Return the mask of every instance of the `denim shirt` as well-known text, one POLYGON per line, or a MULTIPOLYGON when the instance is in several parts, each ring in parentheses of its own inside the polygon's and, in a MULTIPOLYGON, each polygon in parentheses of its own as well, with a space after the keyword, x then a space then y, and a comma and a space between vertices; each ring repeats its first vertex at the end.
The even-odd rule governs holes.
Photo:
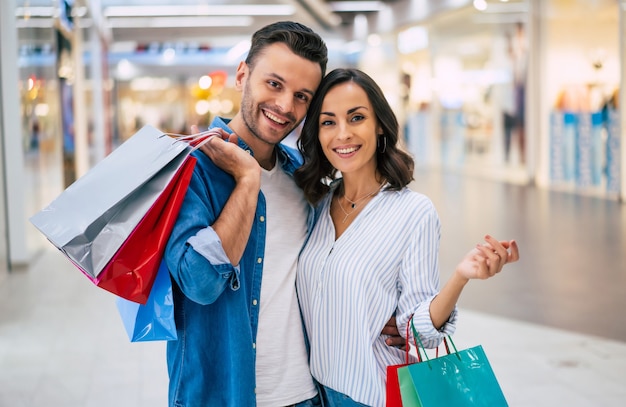
MULTIPOLYGON (((169 407, 210 406, 256 406, 255 389, 255 344, 257 331, 266 234, 266 207, 264 195, 260 193, 250 236, 239 265, 235 267, 230 262, 215 231, 210 227, 216 220, 235 186, 233 177, 221 170, 204 154, 200 151, 192 153, 198 160, 179 215, 166 247, 165 258, 173 280, 174 304, 178 339, 167 343, 167 359, 169 378, 169 407)), ((291 175, 301 163, 296 151, 282 145, 277 145, 278 162, 283 171, 291 175)), ((227 126, 229 121, 218 117, 211 123, 211 127, 218 127, 233 132, 227 126)), ((306 221, 310 232, 313 220, 312 209, 306 221)), ((239 140, 240 147, 252 153, 243 141, 239 140)))

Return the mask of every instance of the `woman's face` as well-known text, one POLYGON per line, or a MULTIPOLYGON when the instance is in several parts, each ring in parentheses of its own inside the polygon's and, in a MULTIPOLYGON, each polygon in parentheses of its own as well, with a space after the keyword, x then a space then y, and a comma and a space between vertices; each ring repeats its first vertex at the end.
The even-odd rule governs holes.
POLYGON ((377 138, 381 132, 374 110, 366 93, 360 86, 353 82, 345 82, 330 89, 324 98, 319 119, 319 139, 323 152, 332 165, 344 175, 364 171, 373 173, 376 169, 376 160, 377 138))

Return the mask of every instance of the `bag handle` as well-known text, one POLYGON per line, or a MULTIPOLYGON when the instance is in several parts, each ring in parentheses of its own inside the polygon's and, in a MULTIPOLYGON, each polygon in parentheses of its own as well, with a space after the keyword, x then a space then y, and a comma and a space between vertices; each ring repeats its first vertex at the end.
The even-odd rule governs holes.
MULTIPOLYGON (((414 324, 412 322, 413 316, 412 314, 406 324, 405 349, 405 357, 406 363, 408 366, 409 362, 409 355, 410 345, 409 326, 414 324)), ((418 362, 422 362, 421 353, 420 355, 419 348, 416 342, 415 341, 415 337, 414 335, 414 340, 413 342, 417 350, 417 354, 418 362)))
MULTIPOLYGON (((413 322, 413 318, 411 318, 409 322, 414 336, 414 342, 419 342, 419 347, 417 348, 418 358, 421 363, 420 348, 423 353, 428 365, 430 366, 430 360, 425 349, 413 322)), ((448 341, 451 343, 455 354, 460 361, 461 358, 455 345, 450 335, 443 338, 444 345, 446 349, 447 354, 450 355, 450 350, 448 345, 448 341)), ((438 357, 438 347, 436 353, 436 357, 438 357)))
POLYGON ((176 142, 180 141, 189 144, 192 148, 191 152, 192 152, 198 149, 204 144, 212 137, 220 135, 216 127, 208 130, 194 134, 186 135, 174 133, 163 133, 161 137, 166 136, 174 138, 176 142))

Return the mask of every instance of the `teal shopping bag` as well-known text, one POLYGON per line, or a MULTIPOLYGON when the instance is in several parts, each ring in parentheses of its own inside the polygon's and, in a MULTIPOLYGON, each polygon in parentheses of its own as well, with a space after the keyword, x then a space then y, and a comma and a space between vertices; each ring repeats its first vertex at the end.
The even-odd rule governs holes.
POLYGON ((424 350, 413 325, 414 335, 420 343, 418 350, 424 352, 424 360, 398 369, 398 376, 401 390, 403 406, 432 407, 444 406, 449 407, 508 407, 507 402, 482 346, 478 346, 458 352, 450 337, 443 339, 448 355, 429 359, 424 350), (448 341, 452 344, 454 352, 450 352, 448 341))

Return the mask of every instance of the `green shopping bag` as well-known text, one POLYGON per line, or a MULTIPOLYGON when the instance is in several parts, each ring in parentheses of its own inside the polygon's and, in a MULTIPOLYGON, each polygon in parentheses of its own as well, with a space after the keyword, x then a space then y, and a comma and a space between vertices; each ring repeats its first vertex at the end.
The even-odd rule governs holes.
POLYGON ((444 339, 447 355, 429 359, 411 320, 414 336, 419 342, 418 352, 422 351, 424 355, 424 361, 399 368, 397 372, 399 381, 403 407, 433 407, 437 406, 456 407, 483 406, 488 407, 504 407, 508 405, 482 346, 478 346, 461 351, 457 350, 451 338, 444 339), (453 345, 454 352, 450 352, 448 341, 453 345))

